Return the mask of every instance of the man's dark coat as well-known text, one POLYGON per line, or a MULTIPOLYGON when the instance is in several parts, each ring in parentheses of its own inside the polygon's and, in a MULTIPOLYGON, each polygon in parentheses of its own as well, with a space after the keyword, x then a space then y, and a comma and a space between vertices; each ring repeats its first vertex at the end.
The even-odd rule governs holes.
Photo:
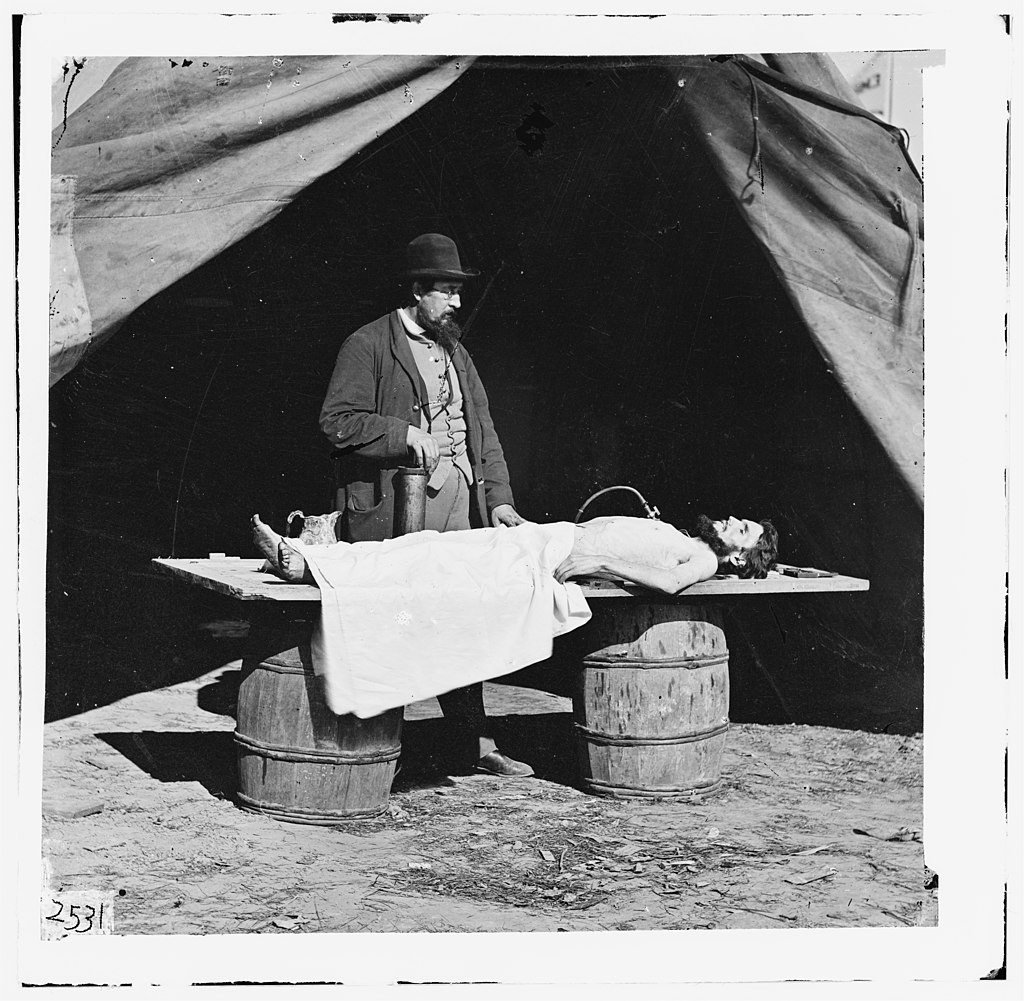
MULTIPOLYGON (((394 496, 392 483, 396 469, 413 461, 407 442, 409 425, 421 426, 421 409, 427 401, 427 392, 411 352, 406 331, 397 310, 357 330, 345 340, 339 352, 320 417, 320 427, 335 447, 338 470, 336 508, 343 513, 337 524, 339 538, 349 541, 381 540, 393 536, 394 496)), ((463 391, 468 453, 474 475, 469 514, 473 527, 489 526, 489 513, 500 504, 514 504, 505 459, 490 416, 487 397, 472 360, 461 344, 454 352, 453 365, 463 391)))

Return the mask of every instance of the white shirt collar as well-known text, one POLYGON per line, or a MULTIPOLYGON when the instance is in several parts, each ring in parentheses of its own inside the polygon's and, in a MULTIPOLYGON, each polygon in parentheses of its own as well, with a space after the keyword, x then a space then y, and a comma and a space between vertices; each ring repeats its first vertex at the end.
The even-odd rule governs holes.
POLYGON ((410 318, 405 308, 400 306, 399 310, 400 318, 407 332, 418 339, 423 339, 426 332, 425 328, 420 325, 414 320, 410 318))

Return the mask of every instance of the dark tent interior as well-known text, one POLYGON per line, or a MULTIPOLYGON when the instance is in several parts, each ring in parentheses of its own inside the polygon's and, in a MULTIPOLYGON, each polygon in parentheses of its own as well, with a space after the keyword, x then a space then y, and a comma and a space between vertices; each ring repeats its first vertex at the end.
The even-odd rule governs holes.
MULTIPOLYGON (((254 555, 247 528, 253 511, 281 530, 290 510, 321 513, 332 506, 332 464, 316 419, 338 347, 346 335, 400 303, 402 249, 419 232, 440 231, 457 239, 463 260, 482 271, 463 296, 464 339, 486 385, 520 512, 532 521, 570 520, 594 490, 622 483, 636 488, 673 524, 690 525, 698 513, 772 519, 780 531, 780 559, 871 579, 867 594, 771 595, 728 605, 733 719, 914 732, 922 725, 922 514, 885 452, 833 378, 759 248, 675 106, 676 80, 662 66, 630 60, 480 60, 441 95, 307 190, 275 219, 149 301, 106 343, 51 389, 47 586, 47 718, 60 718, 133 693, 192 678, 242 654, 232 607, 169 582, 148 566, 156 556, 254 555)), ((557 657, 518 675, 518 683, 567 690, 557 657)), ((619 491, 600 498, 586 514, 643 514, 632 494, 619 491)))

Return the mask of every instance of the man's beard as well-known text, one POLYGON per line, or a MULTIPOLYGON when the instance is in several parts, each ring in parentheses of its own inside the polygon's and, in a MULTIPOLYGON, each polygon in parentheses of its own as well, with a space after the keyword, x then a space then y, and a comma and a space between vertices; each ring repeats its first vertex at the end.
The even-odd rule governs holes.
POLYGON ((715 555, 720 558, 730 555, 731 551, 719 536, 712 519, 702 514, 697 519, 694 533, 699 539, 707 544, 715 555))
POLYGON ((420 324, 436 342, 450 354, 454 351, 461 339, 463 332, 453 314, 446 314, 438 320, 434 320, 427 316, 419 306, 417 312, 417 319, 420 324))

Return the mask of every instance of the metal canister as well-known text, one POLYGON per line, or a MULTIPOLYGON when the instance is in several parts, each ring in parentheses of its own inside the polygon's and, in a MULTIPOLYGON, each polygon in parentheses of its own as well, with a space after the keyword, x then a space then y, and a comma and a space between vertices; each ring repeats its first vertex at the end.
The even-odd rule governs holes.
POLYGON ((415 467, 399 467, 394 477, 395 500, 393 533, 395 537, 424 530, 425 524, 427 471, 423 466, 415 467))

